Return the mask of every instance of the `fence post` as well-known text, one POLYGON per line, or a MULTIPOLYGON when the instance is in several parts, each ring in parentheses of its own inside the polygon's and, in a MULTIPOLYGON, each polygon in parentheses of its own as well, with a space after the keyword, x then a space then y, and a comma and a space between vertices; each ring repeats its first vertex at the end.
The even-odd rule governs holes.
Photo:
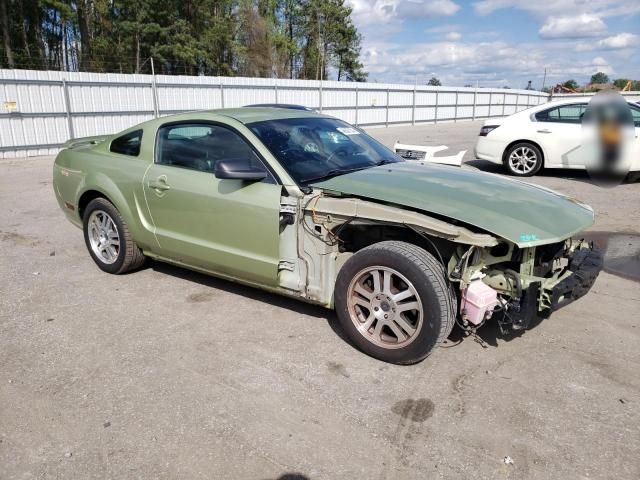
POLYGON ((513 113, 517 113, 518 112, 519 102, 519 95, 520 94, 516 93, 516 97, 515 112, 513 113))
POLYGON ((415 120, 416 100, 416 96, 417 84, 417 80, 414 84, 413 94, 412 107, 412 125, 415 125, 415 120))
POLYGON ((435 92, 435 98, 434 117, 434 124, 436 124, 438 119, 438 112, 439 96, 439 92, 437 89, 435 92))
POLYGON ((280 103, 278 101, 278 78, 275 78, 274 81, 274 88, 275 100, 275 104, 276 104, 280 103))
POLYGON ((456 91, 455 94, 455 98, 454 117, 454 123, 456 123, 458 118, 458 91, 456 91))
POLYGON ((490 92, 489 95, 489 103, 487 115, 487 118, 490 118, 491 116, 492 98, 493 92, 490 92))
POLYGON ((62 81, 63 87, 63 91, 65 107, 68 129, 69 139, 73 139, 75 137, 74 133, 73 122, 71 114, 70 99, 68 90, 68 86, 65 77, 62 81))
POLYGON ((220 86, 220 92, 221 108, 223 108, 225 107, 224 96, 224 89, 222 79, 222 77, 219 77, 220 81, 219 88, 220 86))
POLYGON ((323 110, 323 83, 321 79, 319 82, 319 110, 321 114, 323 110))
POLYGON ((505 111, 506 97, 506 93, 503 93, 503 98, 502 111, 502 115, 504 118, 505 111))
POLYGON ((389 123, 389 108, 390 94, 390 90, 391 89, 387 88, 386 95, 386 111, 385 122, 385 126, 388 127, 389 123))
POLYGON ((356 82, 355 91, 355 126, 358 126, 358 115, 359 97, 358 86, 356 82))
POLYGON ((154 118, 158 118, 159 114, 159 110, 157 92, 156 78, 155 74, 154 61, 152 56, 150 59, 152 74, 152 95, 154 114, 154 118))
POLYGON ((473 100, 473 106, 472 117, 472 121, 475 121, 476 113, 477 94, 477 85, 475 91, 474 89, 473 100))

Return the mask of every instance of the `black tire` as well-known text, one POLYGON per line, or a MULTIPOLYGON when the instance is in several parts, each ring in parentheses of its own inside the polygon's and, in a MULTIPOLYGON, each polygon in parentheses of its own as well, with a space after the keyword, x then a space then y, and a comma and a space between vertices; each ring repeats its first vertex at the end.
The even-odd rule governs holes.
MULTIPOLYGON (((455 323, 456 308, 455 295, 447 283, 443 266, 427 251, 415 245, 398 241, 384 241, 363 249, 347 260, 338 275, 335 287, 335 306, 337 315, 343 330, 351 342, 364 353, 383 361, 396 364, 411 364, 419 362, 425 358, 448 337, 455 323), (352 320, 349 305, 349 287, 358 278, 362 278, 362 272, 370 267, 391 268, 406 278, 417 293, 416 299, 422 306, 423 315, 420 328, 411 336, 413 340, 405 346, 387 347, 376 344, 373 333, 378 320, 363 334, 355 324, 359 319, 352 320)), ((398 316, 402 303, 394 303, 392 313, 387 305, 385 311, 398 316)), ((358 306, 360 314, 364 316, 362 308, 358 306)), ((383 312, 379 307, 377 315, 383 312)), ((369 310, 369 315, 374 314, 373 310, 369 310)), ((403 334, 409 332, 402 329, 403 334)), ((383 325, 388 321, 382 320, 383 325)))
POLYGON ((106 198, 96 198, 87 205, 83 214, 83 227, 85 243, 92 258, 99 268, 107 273, 116 274, 122 274, 136 269, 142 266, 145 261, 145 257, 142 252, 133 239, 126 224, 117 209, 106 198), (94 212, 98 215, 102 212, 106 213, 112 220, 119 239, 119 247, 117 251, 117 255, 112 263, 108 263, 105 259, 97 255, 92 246, 90 236, 89 220, 94 212))
POLYGON ((506 169, 510 175, 520 177, 529 177, 537 174, 542 169, 544 161, 543 155, 539 147, 532 143, 526 141, 517 143, 509 147, 504 153, 503 162, 506 169), (524 171, 520 171, 513 166, 510 161, 510 157, 514 152, 523 151, 523 149, 527 149, 535 155, 535 165, 529 170, 523 167, 524 171))

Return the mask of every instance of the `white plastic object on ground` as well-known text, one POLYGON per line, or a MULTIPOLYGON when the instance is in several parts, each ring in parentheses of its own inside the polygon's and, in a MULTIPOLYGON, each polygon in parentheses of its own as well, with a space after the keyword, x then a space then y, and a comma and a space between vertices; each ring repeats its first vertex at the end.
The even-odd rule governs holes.
POLYGON ((448 149, 448 146, 443 145, 435 146, 428 146, 407 144, 403 144, 396 142, 394 146, 394 152, 407 160, 414 161, 423 161, 431 163, 435 163, 456 166, 461 166, 466 150, 460 151, 456 155, 448 156, 440 156, 436 157, 435 154, 448 149))
POLYGON ((485 320, 491 317, 494 308, 500 304, 496 290, 487 285, 482 280, 472 280, 468 287, 461 292, 461 310, 463 318, 474 325, 479 325, 485 320))

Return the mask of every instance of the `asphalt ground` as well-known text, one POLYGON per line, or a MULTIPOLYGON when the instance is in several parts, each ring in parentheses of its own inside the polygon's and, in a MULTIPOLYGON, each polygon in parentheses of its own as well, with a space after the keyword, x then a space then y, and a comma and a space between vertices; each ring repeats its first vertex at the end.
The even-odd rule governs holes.
MULTIPOLYGON (((331 311, 156 262, 136 273, 115 277, 101 272, 87 254, 81 231, 66 221, 56 205, 51 185, 52 157, 0 160, 0 478, 140 479, 434 479, 640 479, 640 293, 632 265, 640 259, 640 183, 601 188, 579 172, 548 171, 530 181, 574 196, 592 205, 598 216, 589 235, 607 249, 607 267, 589 294, 518 337, 501 338, 495 326, 483 326, 477 339, 455 333, 435 354, 416 366, 392 366, 367 357, 345 342, 331 311)), ((478 168, 499 172, 499 168, 471 159, 479 122, 370 130, 385 143, 449 144, 454 152, 467 148, 466 160, 478 168)))

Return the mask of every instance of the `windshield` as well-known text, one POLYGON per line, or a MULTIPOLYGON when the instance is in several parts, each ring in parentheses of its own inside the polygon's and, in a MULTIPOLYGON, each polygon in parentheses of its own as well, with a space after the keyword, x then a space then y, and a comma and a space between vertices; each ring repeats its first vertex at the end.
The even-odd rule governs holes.
POLYGON ((297 183, 302 184, 370 167, 403 161, 390 150, 363 132, 342 121, 331 118, 311 117, 313 118, 294 118, 264 121, 249 124, 248 126, 270 151, 297 183))

